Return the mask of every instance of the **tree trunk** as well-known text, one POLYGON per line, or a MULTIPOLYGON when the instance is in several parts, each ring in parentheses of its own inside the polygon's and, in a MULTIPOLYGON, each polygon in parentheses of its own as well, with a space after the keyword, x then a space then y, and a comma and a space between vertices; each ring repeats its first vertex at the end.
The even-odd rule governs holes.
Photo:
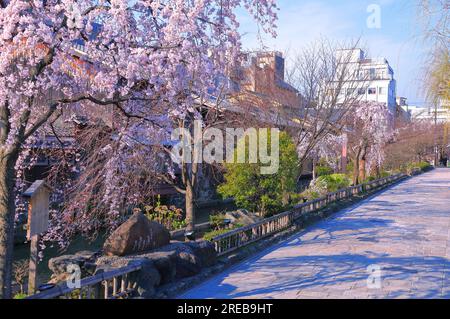
POLYGON ((195 198, 194 189, 190 182, 188 182, 186 186, 185 203, 186 216, 187 230, 189 231, 193 231, 195 227, 195 211, 194 200, 195 198))
POLYGON ((14 189, 15 171, 15 164, 18 156, 13 155, 4 155, 0 151, 0 299, 7 299, 11 298, 12 269, 13 257, 14 229, 15 203, 14 189))
POLYGON ((356 155, 354 159, 353 178, 353 185, 355 186, 359 184, 359 169, 360 161, 361 149, 359 149, 356 154, 356 155))
POLYGON ((364 147, 361 152, 360 154, 359 165, 359 183, 363 183, 366 179, 366 161, 367 151, 367 147, 364 147))
POLYGON ((362 183, 366 180, 366 160, 365 156, 363 156, 360 158, 359 165, 359 182, 362 183))

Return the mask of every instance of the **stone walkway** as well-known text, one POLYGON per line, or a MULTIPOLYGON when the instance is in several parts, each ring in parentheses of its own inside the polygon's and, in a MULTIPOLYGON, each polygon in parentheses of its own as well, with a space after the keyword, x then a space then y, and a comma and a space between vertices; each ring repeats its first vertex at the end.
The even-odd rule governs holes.
POLYGON ((450 169, 436 169, 436 170, 408 180, 335 215, 294 236, 280 245, 273 247, 217 276, 179 297, 183 299, 202 298, 285 298, 289 299, 304 298, 450 298, 450 169))

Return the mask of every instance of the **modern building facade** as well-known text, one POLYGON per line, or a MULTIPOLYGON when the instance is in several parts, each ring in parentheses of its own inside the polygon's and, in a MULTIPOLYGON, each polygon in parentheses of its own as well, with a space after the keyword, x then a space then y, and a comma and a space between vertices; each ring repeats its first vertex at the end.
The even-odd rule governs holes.
POLYGON ((436 108, 425 106, 426 107, 420 106, 408 105, 403 107, 410 115, 411 121, 429 121, 439 123, 450 123, 450 109, 440 106, 436 108))
MULTIPOLYGON (((372 101, 386 104, 392 114, 396 114, 396 109, 397 105, 396 100, 396 82, 393 69, 386 58, 369 58, 361 48, 347 50, 347 49, 337 50, 336 55, 338 63, 343 63, 342 60, 353 66, 350 70, 354 70, 352 78, 349 78, 347 86, 344 82, 344 88, 348 86, 347 90, 351 90, 353 92, 357 86, 357 93, 360 97, 362 101, 372 101), (362 85, 355 86, 354 81, 361 81, 362 85)), ((343 90, 345 94, 349 93, 343 90)))

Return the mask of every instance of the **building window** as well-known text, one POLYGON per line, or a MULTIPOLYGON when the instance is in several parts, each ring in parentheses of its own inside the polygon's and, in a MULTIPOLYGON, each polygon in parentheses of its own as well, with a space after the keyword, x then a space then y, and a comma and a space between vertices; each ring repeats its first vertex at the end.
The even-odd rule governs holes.
POLYGON ((358 90, 358 94, 361 95, 365 95, 366 91, 366 89, 364 88, 359 88, 358 90))
POLYGON ((386 88, 382 87, 380 87, 379 90, 379 94, 381 95, 385 95, 386 93, 386 88))
POLYGON ((375 89, 377 88, 369 88, 368 90, 368 94, 371 95, 375 95, 377 90, 375 89))
POLYGON ((355 88, 348 88, 346 92, 347 96, 351 96, 354 95, 355 91, 355 88))

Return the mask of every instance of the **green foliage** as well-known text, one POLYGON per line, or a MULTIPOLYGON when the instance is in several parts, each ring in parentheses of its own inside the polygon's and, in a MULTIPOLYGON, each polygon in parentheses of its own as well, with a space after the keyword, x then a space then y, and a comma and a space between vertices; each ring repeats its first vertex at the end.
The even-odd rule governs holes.
MULTIPOLYGON (((172 206, 161 205, 159 198, 155 206, 147 205, 143 207, 143 211, 149 220, 157 222, 165 226, 169 230, 176 230, 181 229, 186 227, 186 223, 183 216, 183 210, 176 207, 172 206)), ((141 209, 137 208, 137 210, 142 211, 141 209)))
POLYGON ((326 175, 330 175, 334 173, 334 170, 324 158, 321 158, 318 162, 315 167, 315 172, 317 177, 326 175))
POLYGON ((302 201, 304 198, 301 194, 295 193, 294 193, 290 195, 290 199, 291 203, 296 204, 302 201))
POLYGON ((383 178, 388 177, 392 175, 390 172, 386 171, 382 171, 380 175, 380 178, 383 178))
POLYGON ((208 241, 212 241, 212 239, 223 234, 225 234, 235 229, 243 227, 244 226, 240 224, 236 224, 232 226, 232 227, 224 229, 218 229, 208 232, 203 235, 203 239, 208 241))
POLYGON ((27 296, 27 294, 23 293, 16 293, 18 294, 14 295, 13 299, 25 299, 27 296))
POLYGON ((95 295, 93 291, 87 292, 89 291, 84 290, 76 289, 69 293, 69 299, 91 299, 95 298, 95 295))
POLYGON ((302 198, 305 198, 310 201, 311 200, 317 199, 321 197, 321 195, 318 191, 313 189, 311 187, 301 193, 302 198))
POLYGON ((353 174, 354 166, 354 165, 353 161, 351 161, 347 164, 346 168, 346 172, 347 170, 348 174, 353 174))
POLYGON ((327 192, 335 192, 341 189, 349 187, 351 183, 347 175, 343 174, 332 174, 330 175, 322 176, 318 178, 318 181, 324 184, 326 187, 327 192))
POLYGON ((418 169, 424 172, 430 169, 431 169, 432 165, 430 163, 423 161, 421 162, 419 162, 411 163, 406 166, 406 170, 407 174, 411 174, 414 170, 418 169))
POLYGON ((431 164, 427 162, 423 161, 418 163, 417 162, 417 167, 419 167, 422 171, 426 171, 426 170, 431 168, 431 164))
POLYGON ((330 175, 333 174, 334 170, 331 167, 327 166, 316 166, 315 170, 318 177, 326 175, 330 175))
MULTIPOLYGON (((226 164, 225 183, 219 186, 218 193, 225 198, 233 197, 237 205, 250 211, 257 212, 261 212, 266 216, 276 213, 290 205, 291 201, 290 196, 295 192, 297 180, 299 174, 298 161, 298 157, 295 145, 289 136, 285 132, 281 132, 279 148, 280 152, 279 170, 274 175, 267 175, 261 174, 261 168, 267 166, 261 163, 253 164, 246 163, 226 164)), ((237 150, 235 150, 235 155, 237 154, 237 150)), ((248 155, 248 148, 246 148, 247 153, 248 155)), ((268 145, 272 144, 269 141, 268 145)))
POLYGON ((390 172, 386 171, 381 171, 379 176, 372 175, 366 178, 363 183, 366 183, 377 180, 378 179, 388 177, 392 175, 390 172))
POLYGON ((310 187, 306 191, 301 194, 305 199, 311 200, 319 198, 326 195, 327 193, 331 193, 350 186, 351 182, 348 176, 344 174, 332 174, 318 177, 317 179, 312 182, 310 187))
POLYGON ((208 241, 212 241, 212 239, 218 236, 226 233, 230 231, 230 229, 219 229, 221 230, 216 230, 208 232, 204 234, 203 239, 208 241))
POLYGON ((225 223, 224 224, 225 219, 226 219, 224 214, 218 214, 214 215, 211 215, 209 216, 210 224, 213 230, 219 230, 223 228, 225 223))

